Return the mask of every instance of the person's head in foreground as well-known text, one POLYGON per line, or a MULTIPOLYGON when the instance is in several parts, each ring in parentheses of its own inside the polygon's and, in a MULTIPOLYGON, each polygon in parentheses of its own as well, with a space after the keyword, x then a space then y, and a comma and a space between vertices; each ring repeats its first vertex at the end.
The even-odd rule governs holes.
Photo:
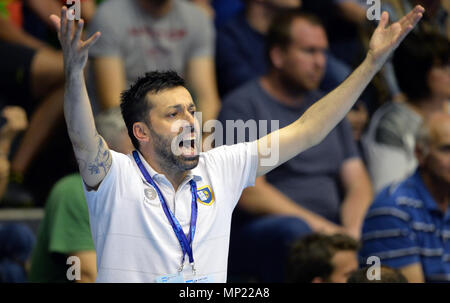
POLYGON ((384 265, 380 265, 379 271, 379 275, 377 277, 377 273, 371 271, 377 270, 370 267, 365 267, 358 270, 352 273, 347 282, 350 283, 408 283, 406 277, 398 270, 384 265))
POLYGON ((446 212, 448 205, 448 197, 450 193, 450 114, 446 113, 435 113, 426 121, 420 129, 416 137, 416 155, 418 162, 420 173, 427 188, 435 199, 444 213, 446 212), (440 203, 446 200, 446 204, 440 203))
POLYGON ((121 110, 130 137, 135 148, 148 157, 150 164, 158 171, 164 171, 169 175, 189 171, 197 166, 199 159, 199 126, 194 117, 196 108, 192 98, 185 86, 185 81, 173 71, 161 72, 156 71, 147 73, 136 81, 130 88, 122 93, 121 110))
POLYGON ((312 234, 299 239, 293 246, 289 258, 287 266, 287 282, 292 283, 345 283, 351 274, 358 269, 358 261, 357 252, 359 248, 359 243, 349 236, 338 234, 332 235, 312 234))

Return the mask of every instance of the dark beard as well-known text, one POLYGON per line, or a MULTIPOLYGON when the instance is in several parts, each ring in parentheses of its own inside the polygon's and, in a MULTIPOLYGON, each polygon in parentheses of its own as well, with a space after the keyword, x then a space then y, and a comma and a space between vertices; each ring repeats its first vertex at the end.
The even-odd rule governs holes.
POLYGON ((186 171, 190 170, 194 168, 198 165, 199 159, 199 154, 191 157, 186 157, 182 155, 177 156, 173 153, 171 149, 171 145, 173 138, 169 138, 158 134, 154 131, 150 125, 148 125, 150 130, 154 148, 156 153, 159 158, 161 167, 165 170, 170 172, 177 171, 186 171))

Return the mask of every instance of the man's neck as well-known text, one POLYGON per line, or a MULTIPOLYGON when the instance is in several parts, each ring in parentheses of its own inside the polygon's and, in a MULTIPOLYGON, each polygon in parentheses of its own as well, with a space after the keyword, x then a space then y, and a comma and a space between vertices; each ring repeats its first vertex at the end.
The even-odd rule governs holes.
POLYGON ((425 170, 420 170, 420 174, 423 181, 427 189, 431 195, 438 206, 439 209, 445 214, 447 210, 450 202, 450 188, 448 185, 437 178, 435 178, 425 170))
POLYGON ((279 102, 285 105, 292 107, 297 107, 302 104, 305 91, 298 88, 289 87, 286 83, 286 81, 282 81, 281 77, 275 72, 272 72, 260 78, 260 82, 262 86, 266 91, 270 95, 279 102))
POLYGON ((181 171, 174 167, 169 167, 165 164, 166 162, 158 158, 157 155, 145 154, 141 150, 141 154, 146 161, 156 173, 164 175, 172 185, 176 193, 178 188, 187 176, 190 171, 181 171))
POLYGON ((249 24, 251 28, 263 35, 267 34, 270 24, 273 18, 273 13, 264 6, 264 4, 258 3, 250 3, 248 8, 246 12, 246 19, 249 24))

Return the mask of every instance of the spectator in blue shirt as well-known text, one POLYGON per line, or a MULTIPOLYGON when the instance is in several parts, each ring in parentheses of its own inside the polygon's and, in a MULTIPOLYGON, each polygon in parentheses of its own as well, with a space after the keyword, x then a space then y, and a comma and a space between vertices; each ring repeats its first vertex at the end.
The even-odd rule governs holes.
POLYGON ((445 113, 436 113, 429 118, 428 124, 421 127, 416 139, 416 156, 418 160, 419 166, 415 174, 398 184, 394 184, 384 189, 377 197, 368 212, 365 219, 362 232, 363 247, 361 253, 363 260, 371 256, 378 256, 383 264, 399 269, 410 282, 450 282, 450 213, 448 209, 450 197, 450 115, 445 113))

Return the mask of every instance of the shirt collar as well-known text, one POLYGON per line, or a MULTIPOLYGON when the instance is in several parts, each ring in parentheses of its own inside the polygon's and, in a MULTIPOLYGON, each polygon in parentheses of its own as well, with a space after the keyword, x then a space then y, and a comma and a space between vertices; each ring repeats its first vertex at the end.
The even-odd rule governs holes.
MULTIPOLYGON (((136 150, 145 168, 148 172, 153 180, 158 183, 160 183, 162 179, 168 182, 169 182, 165 175, 157 172, 151 167, 139 150, 136 150)), ((186 183, 192 179, 196 182, 197 182, 203 179, 200 175, 193 173, 193 170, 190 170, 187 175, 185 179, 186 183)), ((139 169, 138 167, 139 173, 143 181, 147 183, 147 181, 139 169)), ((131 154, 131 158, 134 164, 137 166, 133 156, 131 154)))

